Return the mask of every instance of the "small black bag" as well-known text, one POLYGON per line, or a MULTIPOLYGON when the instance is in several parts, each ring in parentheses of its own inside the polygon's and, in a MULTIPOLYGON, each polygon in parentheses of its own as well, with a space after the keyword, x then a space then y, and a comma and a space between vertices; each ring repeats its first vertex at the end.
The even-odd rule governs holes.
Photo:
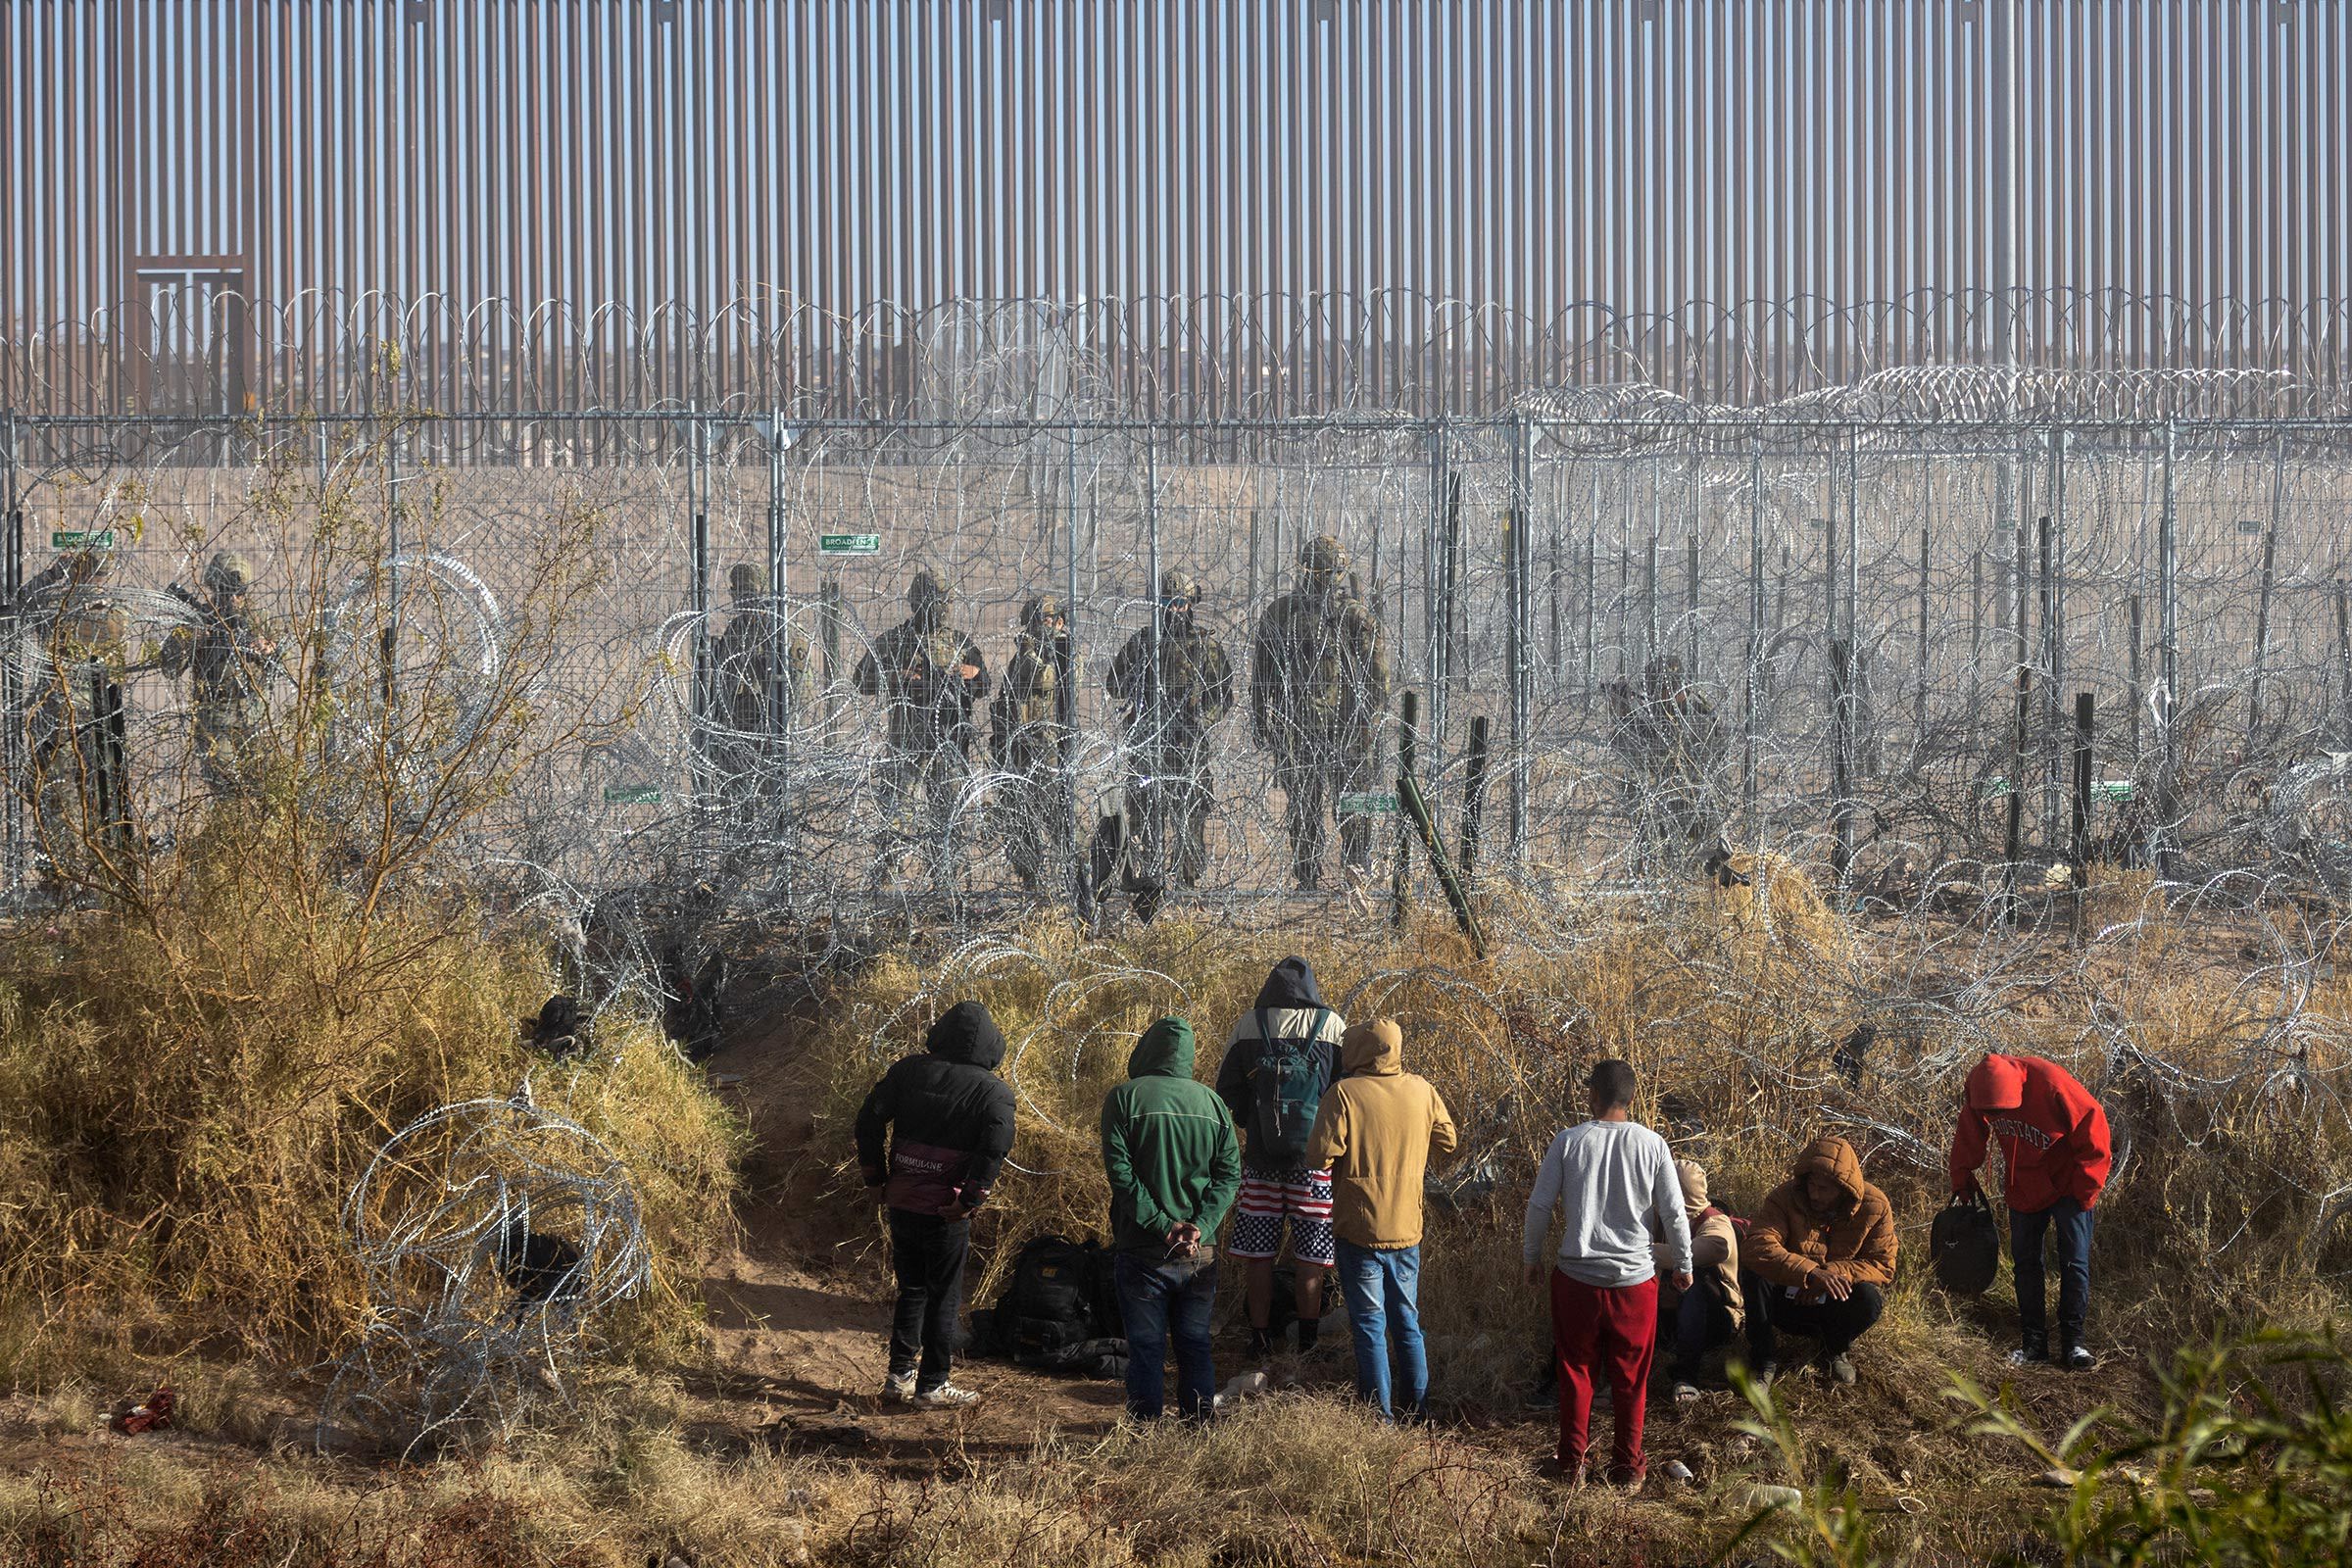
POLYGON ((1951 1294, 1971 1297, 1983 1295, 1994 1282, 2000 1270, 2001 1241, 1999 1226, 1980 1191, 1954 1197, 1954 1200, 1934 1219, 1931 1231, 1931 1247, 1936 1276, 1942 1289, 1951 1294))

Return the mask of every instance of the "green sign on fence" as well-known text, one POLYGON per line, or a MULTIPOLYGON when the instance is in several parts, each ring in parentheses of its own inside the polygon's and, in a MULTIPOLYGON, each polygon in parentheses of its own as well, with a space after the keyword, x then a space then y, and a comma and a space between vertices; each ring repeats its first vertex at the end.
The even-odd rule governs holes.
POLYGON ((98 531, 78 530, 55 530, 51 536, 51 547, 55 550, 83 549, 113 550, 116 538, 112 529, 98 531))
POLYGON ((1364 792, 1344 794, 1339 798, 1338 808, 1341 813, 1353 815, 1362 814, 1395 814, 1398 808, 1397 797, 1393 793, 1364 792))
POLYGON ((853 534, 821 534, 819 540, 819 554, 825 556, 870 556, 878 554, 881 546, 880 536, 876 533, 857 533, 853 534))
POLYGON ((610 804, 653 805, 662 803, 663 793, 658 786, 633 784, 629 785, 606 785, 603 791, 603 799, 610 804))
POLYGON ((2009 795, 2014 787, 2004 775, 1992 775, 1980 786, 1981 793, 1986 797, 1997 798, 2009 795))
POLYGON ((2133 798, 2133 782, 2128 779, 2120 780, 2102 780, 2094 782, 2092 790, 2094 796, 2115 803, 2130 803, 2133 798))

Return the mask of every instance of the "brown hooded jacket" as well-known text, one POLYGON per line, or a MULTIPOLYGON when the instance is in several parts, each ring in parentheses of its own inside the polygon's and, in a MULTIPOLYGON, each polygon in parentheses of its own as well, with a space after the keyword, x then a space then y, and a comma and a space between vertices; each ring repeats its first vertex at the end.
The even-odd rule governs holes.
POLYGON ((1385 1018, 1347 1029, 1341 1047, 1342 1078, 1323 1096, 1307 1147, 1309 1165, 1332 1170, 1333 1179, 1333 1228, 1337 1238, 1364 1248, 1396 1249, 1418 1246, 1422 1238, 1424 1177, 1430 1153, 1450 1154, 1456 1146, 1456 1129, 1442 1099, 1426 1079, 1401 1070, 1401 1029, 1395 1020, 1385 1018))
MULTIPOLYGON (((1746 1239, 1745 1263, 1771 1286, 1805 1288, 1815 1270, 1823 1269, 1849 1282, 1888 1286, 1893 1280, 1898 1244, 1887 1199, 1866 1180, 1854 1150, 1841 1138, 1822 1137, 1809 1144, 1795 1158, 1792 1179, 1774 1190, 1765 1200, 1746 1239), (1814 1171, 1828 1171, 1841 1189, 1839 1201, 1827 1210, 1816 1209, 1806 1191, 1806 1177, 1814 1171)), ((1818 1299, 1820 1292, 1807 1288, 1804 1299, 1818 1299)))

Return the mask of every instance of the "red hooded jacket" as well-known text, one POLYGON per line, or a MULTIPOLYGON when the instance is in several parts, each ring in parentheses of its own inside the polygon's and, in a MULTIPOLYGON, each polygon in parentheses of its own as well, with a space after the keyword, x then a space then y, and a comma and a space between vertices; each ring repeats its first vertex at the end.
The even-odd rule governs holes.
POLYGON ((1950 1177, 1954 1193, 1964 1193, 1985 1158, 1988 1137, 1997 1136, 2003 1155, 2006 1200, 2012 1209, 2031 1213, 2047 1208, 2063 1198, 2072 1198, 2086 1209, 2094 1205, 2110 1172, 2112 1156, 2108 1120, 2096 1099, 2065 1069, 2041 1057, 1987 1054, 1968 1076, 1965 1105, 1959 1116, 1950 1152, 1950 1177))

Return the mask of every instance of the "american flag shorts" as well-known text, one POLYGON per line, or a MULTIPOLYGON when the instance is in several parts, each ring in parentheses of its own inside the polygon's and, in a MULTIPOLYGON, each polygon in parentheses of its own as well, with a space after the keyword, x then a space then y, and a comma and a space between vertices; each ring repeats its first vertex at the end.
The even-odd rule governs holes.
POLYGON ((1329 1169, 1286 1174, 1244 1169, 1236 1208, 1236 1217, 1227 1245, 1227 1255, 1240 1258, 1272 1258, 1279 1250, 1284 1220, 1290 1220, 1293 1256, 1299 1262, 1330 1267, 1337 1259, 1332 1224, 1333 1183, 1329 1169))

